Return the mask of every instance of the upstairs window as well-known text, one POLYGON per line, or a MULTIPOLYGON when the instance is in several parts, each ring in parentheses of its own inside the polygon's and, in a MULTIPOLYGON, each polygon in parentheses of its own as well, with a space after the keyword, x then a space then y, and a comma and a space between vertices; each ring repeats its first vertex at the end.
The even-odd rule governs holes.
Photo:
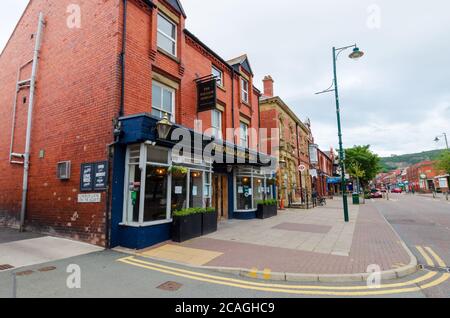
POLYGON ((241 98, 243 102, 248 103, 249 101, 249 84, 247 80, 243 78, 241 78, 241 98))
POLYGON ((248 133, 248 125, 244 123, 241 122, 240 125, 240 146, 246 148, 250 147, 249 146, 248 133))
POLYGON ((176 38, 177 26, 167 18, 160 14, 158 14, 157 39, 157 43, 158 47, 176 57, 176 38))
POLYGON ((159 83, 160 82, 153 81, 152 88, 152 115, 158 118, 163 118, 166 112, 170 121, 175 122, 175 90, 164 85, 159 83))
POLYGON ((222 112, 218 110, 213 110, 212 113, 212 136, 216 138, 217 139, 222 140, 222 112))
POLYGON ((212 66, 212 75, 216 77, 217 83, 217 85, 223 87, 223 72, 214 66, 212 66))

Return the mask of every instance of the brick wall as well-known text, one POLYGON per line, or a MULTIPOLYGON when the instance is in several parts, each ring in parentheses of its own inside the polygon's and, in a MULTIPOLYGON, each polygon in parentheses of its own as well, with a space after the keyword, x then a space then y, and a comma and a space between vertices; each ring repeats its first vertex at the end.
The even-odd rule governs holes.
MULTIPOLYGON (((82 240, 103 246, 105 239, 105 228, 106 194, 102 192, 102 202, 98 204, 77 204, 81 163, 107 160, 107 145, 113 141, 111 120, 118 114, 119 96, 119 72, 118 68, 119 36, 119 0, 74 1, 70 0, 32 0, 25 11, 0 58, 0 118, 2 130, 0 137, 0 169, 2 176, 0 180, 0 211, 17 219, 20 209, 23 166, 9 164, 9 146, 11 133, 13 101, 18 66, 32 58, 34 42, 30 35, 36 32, 39 12, 44 12, 46 24, 43 34, 36 89, 31 142, 27 224, 41 231, 82 240), (66 21, 70 14, 66 11, 69 4, 79 4, 81 11, 81 28, 68 28, 66 21), (71 160, 71 178, 67 182, 56 179, 57 162, 71 160), (43 158, 38 155, 41 151, 45 152, 43 158)), ((24 153, 27 106, 21 99, 29 93, 28 88, 19 93, 16 118, 14 153, 24 153)), ((30 69, 25 69, 21 76, 22 80, 30 76, 30 69)))

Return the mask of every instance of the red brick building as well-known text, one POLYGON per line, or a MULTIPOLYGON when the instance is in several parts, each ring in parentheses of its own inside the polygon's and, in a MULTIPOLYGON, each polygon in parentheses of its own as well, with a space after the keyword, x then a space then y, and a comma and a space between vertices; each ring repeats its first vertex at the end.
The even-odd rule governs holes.
POLYGON ((435 182, 435 178, 441 174, 435 168, 435 163, 432 161, 424 161, 409 167, 407 174, 407 178, 409 182, 409 187, 417 192, 431 193, 437 188, 435 182))
POLYGON ((301 203, 306 204, 311 201, 311 185, 309 147, 313 140, 310 125, 311 124, 303 122, 279 96, 274 95, 274 79, 270 76, 266 76, 263 81, 264 91, 260 101, 260 107, 261 127, 267 128, 268 132, 267 136, 269 140, 267 152, 279 159, 280 164, 277 174, 277 193, 280 206, 286 207, 295 203, 301 203), (277 136, 272 136, 273 132, 277 136), (271 152, 275 149, 275 153, 271 152))
MULTIPOLYGON (((0 218, 6 223, 17 223, 21 209, 23 175, 27 160, 25 143, 27 127, 30 133, 29 173, 24 226, 97 244, 141 248, 170 238, 171 213, 176 209, 214 205, 221 218, 248 218, 254 216, 256 201, 272 194, 272 190, 267 184, 268 175, 261 171, 261 162, 249 159, 264 157, 258 153, 258 136, 253 136, 249 131, 260 126, 258 101, 261 93, 253 86, 253 73, 247 55, 226 62, 185 28, 186 15, 179 0, 85 1, 78 6, 67 0, 31 0, 0 57, 0 119, 3 131, 0 137, 0 188, 0 218), (188 174, 177 179, 170 171, 174 161, 171 154, 172 143, 157 134, 158 123, 166 113, 174 128, 182 128, 195 138, 195 132, 216 138, 215 153, 244 159, 243 164, 215 165, 208 161, 185 163, 188 174), (217 82, 215 104, 205 111, 198 112, 198 86, 214 78, 217 82), (38 33, 38 17, 41 12, 45 23, 42 28, 38 64, 31 62, 38 33), (34 99, 31 126, 27 125, 30 99, 34 99), (32 81, 32 65, 36 65, 36 82, 32 81), (235 128, 235 134, 227 134, 226 128, 235 128), (203 127, 195 124, 200 119, 203 127)), ((203 140, 201 148, 208 144, 203 140)))
POLYGON ((325 197, 334 194, 334 187, 328 184, 328 180, 334 176, 334 152, 332 148, 330 152, 325 152, 319 149, 318 150, 318 162, 317 177, 313 181, 319 197, 325 197))

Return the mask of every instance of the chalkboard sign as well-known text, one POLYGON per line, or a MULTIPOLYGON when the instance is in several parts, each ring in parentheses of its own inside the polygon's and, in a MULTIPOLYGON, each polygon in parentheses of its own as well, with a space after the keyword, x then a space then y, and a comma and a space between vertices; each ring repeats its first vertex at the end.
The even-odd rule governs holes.
POLYGON ((92 163, 85 163, 81 165, 80 188, 80 192, 98 191, 102 191, 107 189, 108 183, 108 161, 92 163))
POLYGON ((198 113, 211 110, 216 109, 217 105, 217 99, 216 90, 217 88, 216 79, 206 80, 208 81, 197 82, 198 96, 198 113))
POLYGON ((92 163, 86 163, 81 165, 80 187, 80 189, 83 192, 92 191, 94 187, 93 184, 93 178, 94 168, 92 163))
POLYGON ((104 162, 99 162, 94 164, 94 190, 105 190, 107 189, 108 181, 108 162, 106 161, 104 162))

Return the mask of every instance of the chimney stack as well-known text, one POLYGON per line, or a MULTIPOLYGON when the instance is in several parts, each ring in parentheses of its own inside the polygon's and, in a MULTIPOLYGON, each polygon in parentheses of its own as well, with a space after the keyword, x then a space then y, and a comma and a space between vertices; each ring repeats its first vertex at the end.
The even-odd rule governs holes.
POLYGON ((268 97, 272 97, 274 96, 274 92, 273 85, 274 81, 270 75, 266 76, 265 76, 263 80, 264 90, 264 96, 268 97))

